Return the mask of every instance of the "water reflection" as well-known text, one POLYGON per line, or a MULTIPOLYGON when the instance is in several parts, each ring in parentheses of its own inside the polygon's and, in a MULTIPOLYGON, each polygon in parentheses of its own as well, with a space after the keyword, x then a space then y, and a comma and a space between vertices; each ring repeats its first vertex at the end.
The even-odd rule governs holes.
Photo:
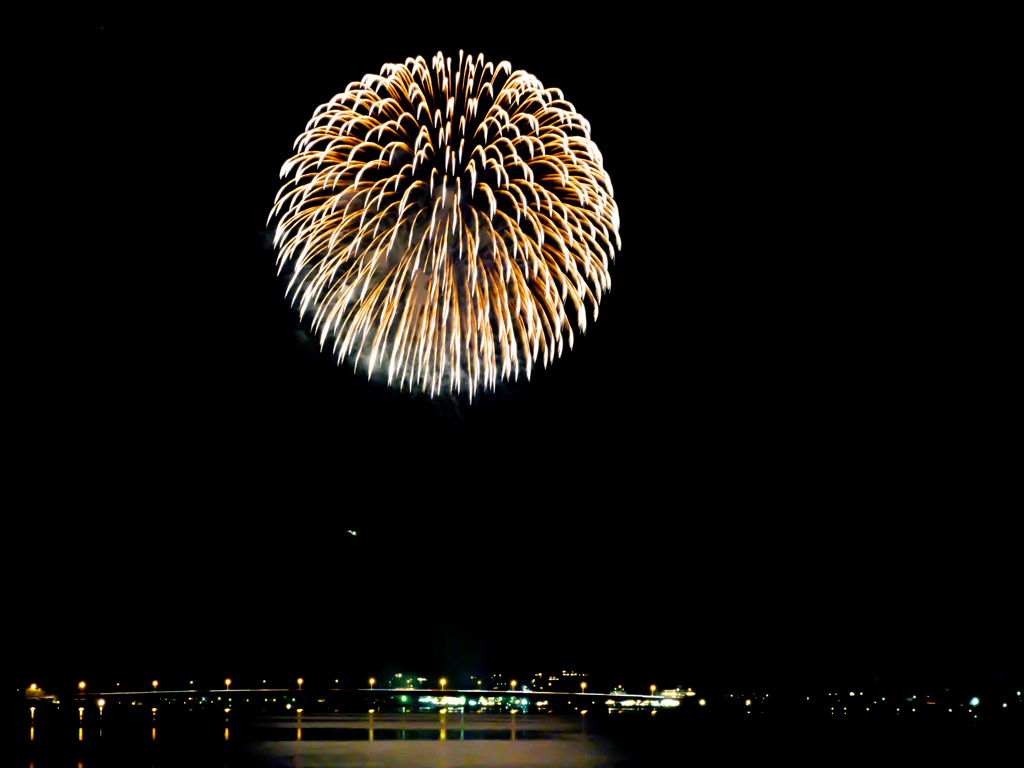
MULTIPOLYGON (((378 702, 355 699, 345 708, 343 699, 338 711, 330 712, 331 701, 319 708, 309 701, 288 702, 268 696, 250 712, 241 703, 184 701, 180 708, 160 702, 162 722, 172 729, 165 734, 162 748, 155 745, 157 708, 147 702, 109 701, 101 716, 95 709, 92 747, 84 747, 84 710, 75 703, 73 708, 61 707, 61 715, 70 715, 56 731, 45 726, 40 746, 33 743, 26 751, 46 748, 53 736, 69 750, 75 749, 67 734, 71 712, 79 708, 78 751, 90 755, 90 766, 95 760, 92 750, 114 751, 136 749, 144 743, 146 708, 151 710, 151 747, 144 750, 156 757, 196 734, 209 749, 219 743, 229 763, 240 754, 313 755, 358 754, 364 748, 392 750, 400 745, 376 745, 377 741, 402 740, 402 754, 416 754, 438 747, 437 741, 448 741, 448 715, 457 710, 460 716, 457 751, 462 755, 477 754, 487 741, 524 741, 513 748, 533 750, 538 740, 567 744, 571 733, 586 733, 581 715, 548 717, 519 707, 467 708, 458 705, 395 701, 394 708, 378 702), (236 716, 236 705, 242 717, 242 728, 231 743, 230 715, 236 716), (110 734, 102 734, 101 725, 109 726, 112 720, 114 729, 110 734), (314 729, 303 737, 302 726, 314 729), (97 741, 97 734, 105 735, 105 742, 97 741), (219 742, 216 734, 223 728, 223 737, 219 742), (304 704, 306 710, 300 714, 296 709, 304 704), (187 720, 189 724, 183 732, 181 725, 187 720), (518 721, 523 720, 522 734, 518 721), (362 747, 351 742, 364 742, 362 747)), ((30 728, 30 742, 34 742, 34 711, 30 728)), ((74 752, 69 753, 65 765, 70 764, 74 752)), ((444 755, 450 749, 440 745, 444 755)), ((47 723, 45 708, 40 711, 47 723)))
POLYGON ((34 726, 30 726, 30 741, 34 741, 34 726))

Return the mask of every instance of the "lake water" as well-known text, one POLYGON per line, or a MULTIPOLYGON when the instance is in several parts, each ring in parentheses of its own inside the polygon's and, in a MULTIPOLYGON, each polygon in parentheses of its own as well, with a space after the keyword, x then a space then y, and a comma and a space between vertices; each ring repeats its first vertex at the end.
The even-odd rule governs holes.
POLYGON ((784 757, 787 765, 815 765, 877 760, 898 745, 923 759, 929 751, 946 758, 957 745, 969 744, 969 755, 993 749, 1000 740, 998 731, 971 729, 968 742, 947 725, 900 722, 866 725, 819 718, 698 717, 677 712, 610 714, 603 710, 583 715, 486 712, 289 713, 285 715, 229 712, 152 711, 137 706, 79 718, 76 707, 32 717, 6 749, 2 764, 33 768, 120 766, 143 766, 150 768, 219 766, 360 767, 428 766, 435 768, 482 766, 600 766, 626 768, 692 763, 721 764, 784 757))
POLYGON ((38 768, 49 766, 169 766, 173 765, 262 766, 598 766, 622 765, 629 756, 609 738, 599 733, 580 716, 485 714, 389 714, 329 714, 283 717, 224 717, 224 723, 184 717, 130 717, 96 719, 87 725, 55 719, 30 726, 20 764, 38 768))

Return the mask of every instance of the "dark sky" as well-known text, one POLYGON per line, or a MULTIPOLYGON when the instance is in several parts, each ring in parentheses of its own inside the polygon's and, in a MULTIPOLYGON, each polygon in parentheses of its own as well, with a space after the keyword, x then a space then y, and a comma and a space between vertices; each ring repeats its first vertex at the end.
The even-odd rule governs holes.
POLYGON ((931 357, 942 327, 920 317, 905 254, 878 231, 866 190, 843 178, 856 148, 834 103, 849 86, 849 68, 823 55, 842 35, 829 26, 813 42, 752 20, 698 20, 678 28, 642 14, 630 19, 554 20, 551 32, 499 33, 489 23, 402 23, 400 32, 338 18, 290 35, 285 30, 208 35, 127 24, 84 30, 68 51, 84 101, 76 147, 85 153, 64 274, 73 294, 67 346, 47 352, 37 427, 28 447, 37 467, 29 568, 39 588, 27 602, 37 619, 24 656, 24 672, 188 667, 321 668, 415 662, 430 670, 562 663, 698 679, 820 680, 857 676, 1010 670, 1010 564, 995 481, 1007 462, 972 440, 972 423, 931 357), (615 187, 624 245, 597 323, 547 372, 474 403, 409 396, 370 385, 317 351, 285 299, 263 232, 283 162, 313 109, 380 64, 459 48, 526 69, 563 92, 589 120, 615 187))

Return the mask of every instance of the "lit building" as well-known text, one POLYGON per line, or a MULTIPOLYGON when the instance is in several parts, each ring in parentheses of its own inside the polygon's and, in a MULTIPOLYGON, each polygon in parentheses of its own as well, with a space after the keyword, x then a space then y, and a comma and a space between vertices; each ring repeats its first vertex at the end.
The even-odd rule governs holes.
POLYGON ((685 689, 678 687, 675 689, 664 689, 657 692, 658 695, 667 698, 682 698, 688 696, 695 696, 694 692, 689 688, 685 689))
POLYGON ((581 683, 587 680, 589 673, 566 669, 547 673, 537 673, 530 679, 529 684, 531 690, 555 691, 566 691, 579 692, 581 683))

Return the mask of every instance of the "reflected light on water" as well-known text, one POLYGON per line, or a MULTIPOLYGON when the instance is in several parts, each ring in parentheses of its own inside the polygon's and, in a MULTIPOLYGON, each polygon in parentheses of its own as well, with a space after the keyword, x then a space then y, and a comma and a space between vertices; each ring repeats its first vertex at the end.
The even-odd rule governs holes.
POLYGON ((229 736, 229 728, 225 726, 224 733, 224 740, 228 742, 229 736))
POLYGON ((156 734, 156 730, 154 726, 152 729, 152 740, 155 740, 156 734))
POLYGON ((81 741, 83 740, 83 728, 79 726, 78 733, 78 740, 81 741))
POLYGON ((301 741, 301 728, 298 728, 297 731, 297 741, 301 741))
POLYGON ((30 741, 34 741, 34 726, 30 726, 30 741))

